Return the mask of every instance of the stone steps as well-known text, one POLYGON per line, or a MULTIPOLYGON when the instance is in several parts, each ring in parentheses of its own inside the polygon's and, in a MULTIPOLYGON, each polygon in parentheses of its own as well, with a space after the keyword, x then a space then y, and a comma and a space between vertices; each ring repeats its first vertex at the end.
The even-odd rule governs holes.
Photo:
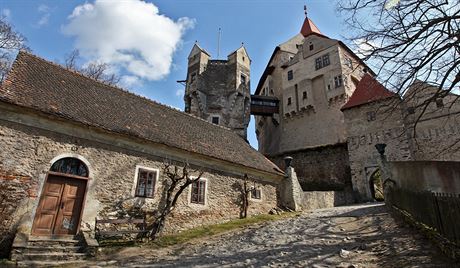
POLYGON ((13 248, 11 258, 16 261, 19 267, 44 267, 64 265, 83 261, 87 256, 79 240, 75 239, 72 237, 57 238, 43 237, 30 237, 24 247, 13 248))
POLYGON ((77 261, 22 261, 17 263, 17 267, 64 267, 72 265, 76 265, 80 264, 81 265, 85 264, 85 260, 79 260, 77 261))
POLYGON ((51 252, 53 253, 46 252, 48 253, 26 253, 22 255, 22 261, 26 260, 33 261, 69 261, 82 260, 86 257, 86 253, 66 253, 68 252, 60 253, 51 252))

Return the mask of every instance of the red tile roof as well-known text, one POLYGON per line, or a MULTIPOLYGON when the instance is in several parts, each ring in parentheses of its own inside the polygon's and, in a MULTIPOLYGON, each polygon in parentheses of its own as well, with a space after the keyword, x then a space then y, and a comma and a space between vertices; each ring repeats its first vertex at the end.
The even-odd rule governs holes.
POLYGON ((302 26, 300 33, 305 37, 309 36, 310 35, 315 34, 319 35, 324 36, 320 31, 316 25, 307 17, 306 17, 302 26))
POLYGON ((25 52, 20 52, 17 57, 9 74, 0 88, 0 101, 36 110, 79 123, 138 138, 218 159, 239 165, 277 174, 282 174, 278 167, 253 148, 233 131, 213 124, 185 113, 128 92, 124 90, 104 84, 25 52))
POLYGON ((369 74, 365 74, 361 80, 358 84, 357 87, 348 101, 341 109, 342 110, 348 109, 354 107, 373 102, 379 100, 384 99, 398 95, 388 90, 369 74))

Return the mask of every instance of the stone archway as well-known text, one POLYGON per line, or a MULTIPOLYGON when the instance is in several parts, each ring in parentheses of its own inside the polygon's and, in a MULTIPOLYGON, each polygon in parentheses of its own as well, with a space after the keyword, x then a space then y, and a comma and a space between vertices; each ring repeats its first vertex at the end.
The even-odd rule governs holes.
POLYGON ((87 165, 79 159, 71 157, 64 157, 54 162, 49 171, 42 191, 32 227, 32 234, 41 236, 68 235, 75 235, 79 229, 86 191, 88 176, 89 178, 89 170, 87 165))

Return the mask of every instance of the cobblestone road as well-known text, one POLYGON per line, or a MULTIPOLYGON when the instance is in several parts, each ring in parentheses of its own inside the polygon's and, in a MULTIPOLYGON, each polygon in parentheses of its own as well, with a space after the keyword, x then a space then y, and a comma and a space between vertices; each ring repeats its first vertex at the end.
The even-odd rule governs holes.
POLYGON ((112 256, 108 256, 107 260, 91 264, 101 266, 140 267, 317 267, 457 267, 454 263, 442 256, 432 244, 410 228, 396 224, 382 204, 367 204, 327 209, 307 212, 297 217, 251 227, 244 230, 190 243, 177 247, 158 250, 143 248, 127 248, 112 256))

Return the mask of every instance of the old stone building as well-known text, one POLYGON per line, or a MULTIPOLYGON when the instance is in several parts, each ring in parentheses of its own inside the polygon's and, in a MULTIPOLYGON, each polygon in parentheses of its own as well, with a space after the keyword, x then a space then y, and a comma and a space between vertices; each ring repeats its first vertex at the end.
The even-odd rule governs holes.
MULTIPOLYGON (((149 215, 157 210, 164 194, 165 175, 162 170, 165 161, 178 165, 185 162, 195 169, 204 170, 201 181, 191 185, 185 194, 180 197, 177 207, 167 222, 165 232, 170 232, 205 224, 216 223, 239 217, 242 179, 247 174, 254 192, 250 198, 249 214, 266 213, 278 203, 277 188, 284 179, 284 173, 233 131, 114 87, 103 84, 24 52, 20 52, 7 78, 0 88, 0 199, 1 218, 0 231, 2 255, 8 254, 7 249, 15 236, 13 247, 16 253, 32 250, 31 242, 58 236, 72 239, 77 232, 94 236, 95 218, 121 218, 149 215)), ((235 58, 245 53, 243 49, 234 53, 235 58)))
POLYGON ((332 39, 321 33, 312 21, 306 17, 299 34, 276 47, 258 84, 255 95, 274 96, 280 100, 279 115, 270 116, 256 116, 256 132, 259 144, 259 151, 281 166, 284 155, 291 155, 294 159, 294 165, 304 190, 351 190, 349 163, 346 143, 347 139, 343 114, 340 109, 354 92, 357 84, 366 72, 373 72, 344 44, 338 40, 332 39))
POLYGON ((342 108, 344 114, 348 140, 348 151, 350 162, 353 185, 353 189, 357 192, 361 201, 374 199, 373 187, 373 178, 375 173, 379 172, 378 155, 375 145, 379 143, 386 144, 385 154, 388 161, 412 161, 437 160, 458 161, 460 157, 460 148, 458 144, 460 131, 459 122, 460 103, 457 95, 441 91, 440 98, 430 100, 439 89, 434 86, 418 81, 411 86, 402 97, 386 89, 370 75, 365 75, 359 83, 357 88, 349 100, 342 108))
POLYGON ((250 118, 250 65, 251 61, 244 46, 240 48, 228 55, 227 60, 211 59, 211 55, 203 49, 196 43, 192 49, 188 58, 188 65, 185 94, 184 98, 185 104, 185 111, 215 124, 224 126, 233 130, 246 140, 247 135, 247 128, 250 118))

